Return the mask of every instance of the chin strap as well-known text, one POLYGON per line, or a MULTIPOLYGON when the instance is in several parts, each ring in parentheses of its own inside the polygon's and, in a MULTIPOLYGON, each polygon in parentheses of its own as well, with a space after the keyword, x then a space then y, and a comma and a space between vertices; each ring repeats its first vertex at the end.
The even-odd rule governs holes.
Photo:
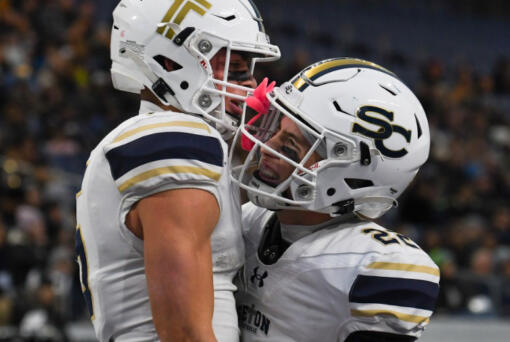
POLYGON ((227 126, 220 123, 216 123, 211 120, 209 121, 213 127, 215 127, 221 135, 224 140, 227 141, 232 138, 235 134, 236 130, 235 131, 235 127, 238 127, 239 125, 240 120, 237 118, 225 112, 225 115, 224 113, 225 118, 229 120, 230 127, 234 127, 234 129, 230 128, 227 126))

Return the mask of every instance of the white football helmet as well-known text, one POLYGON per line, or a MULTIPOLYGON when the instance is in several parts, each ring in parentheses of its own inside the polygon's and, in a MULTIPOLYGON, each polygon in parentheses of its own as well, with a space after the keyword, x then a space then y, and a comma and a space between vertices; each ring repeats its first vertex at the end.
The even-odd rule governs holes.
POLYGON ((225 96, 243 99, 245 98, 227 93, 226 88, 230 87, 250 91, 251 89, 227 82, 230 55, 233 50, 248 54, 252 57, 251 72, 257 61, 271 61, 280 58, 280 52, 277 46, 269 44, 269 39, 264 30, 259 12, 250 0, 121 0, 113 12, 113 25, 111 39, 112 79, 114 87, 123 91, 138 93, 146 86, 163 104, 173 106, 185 112, 201 115, 228 137, 229 132, 235 131, 238 121, 225 113, 225 96), (214 79, 210 59, 222 48, 226 49, 225 75, 223 80, 214 79), (172 60, 174 67, 172 71, 167 71, 162 64, 164 59, 172 60))
POLYGON ((243 119, 235 140, 249 139, 253 147, 243 163, 232 169, 232 180, 248 192, 249 199, 257 205, 275 210, 282 209, 308 210, 326 213, 335 216, 353 212, 359 215, 373 219, 378 217, 397 204, 396 199, 406 188, 428 157, 430 141, 428 122, 424 111, 419 101, 413 93, 396 75, 382 67, 364 60, 345 58, 336 58, 322 61, 307 67, 291 80, 266 95, 271 105, 268 113, 262 116, 261 123, 247 126, 243 119), (296 123, 311 147, 301 161, 294 161, 283 153, 272 148, 266 143, 278 129, 279 122, 284 115, 296 123), (295 167, 291 176, 278 185, 267 184, 252 170, 257 167, 261 148, 295 167), (316 151, 323 159, 307 168, 303 165, 316 151))

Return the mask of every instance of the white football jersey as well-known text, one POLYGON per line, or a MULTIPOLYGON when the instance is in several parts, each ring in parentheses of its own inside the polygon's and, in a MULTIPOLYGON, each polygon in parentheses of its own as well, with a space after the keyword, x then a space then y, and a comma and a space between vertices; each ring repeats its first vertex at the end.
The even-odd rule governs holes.
POLYGON ((240 226, 239 189, 233 189, 229 180, 227 146, 217 131, 198 117, 174 112, 157 112, 138 115, 125 121, 104 138, 91 154, 83 180, 82 189, 77 195, 77 220, 76 243, 82 288, 97 336, 100 341, 158 341, 158 337, 153 323, 146 282, 144 263, 144 244, 124 224, 125 218, 133 204, 145 197, 165 190, 181 188, 195 188, 207 190, 217 198, 221 212, 219 221, 213 232, 211 239, 215 295, 214 330, 220 340, 235 341, 239 340, 233 292, 236 288, 232 282, 233 276, 243 263, 244 249, 240 226))
POLYGON ((390 231, 372 222, 346 223, 331 224, 307 235, 294 242, 274 264, 266 265, 260 261, 257 251, 265 225, 274 213, 247 202, 243 207, 243 228, 246 252, 246 261, 239 278, 239 290, 236 296, 239 323, 242 333, 242 341, 276 341, 280 342, 301 341, 342 342, 354 331, 375 331, 405 335, 420 336, 432 315, 439 288, 439 270, 426 253, 407 237, 390 231))

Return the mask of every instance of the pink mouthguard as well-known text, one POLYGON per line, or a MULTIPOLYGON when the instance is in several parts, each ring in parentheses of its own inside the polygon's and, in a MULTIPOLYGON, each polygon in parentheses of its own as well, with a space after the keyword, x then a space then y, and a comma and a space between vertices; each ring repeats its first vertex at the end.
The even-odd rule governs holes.
MULTIPOLYGON (((270 105, 270 103, 266 96, 266 94, 270 92, 274 89, 276 82, 274 81, 268 85, 268 78, 266 77, 259 85, 255 90, 252 96, 248 97, 246 101, 247 106, 258 112, 246 125, 247 126, 253 125, 260 117, 268 112, 270 105)), ((243 134, 241 138, 241 147, 246 151, 250 151, 254 146, 256 144, 243 134)))

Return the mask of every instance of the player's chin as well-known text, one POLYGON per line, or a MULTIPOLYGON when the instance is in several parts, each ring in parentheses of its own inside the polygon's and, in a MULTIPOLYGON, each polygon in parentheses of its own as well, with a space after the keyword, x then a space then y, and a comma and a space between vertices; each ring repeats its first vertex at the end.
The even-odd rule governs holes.
POLYGON ((258 169, 258 177, 265 183, 272 186, 277 186, 280 182, 280 178, 277 173, 273 170, 263 166, 258 169))
POLYGON ((231 99, 226 105, 226 112, 230 115, 234 117, 241 117, 243 113, 242 102, 232 101, 231 99))

